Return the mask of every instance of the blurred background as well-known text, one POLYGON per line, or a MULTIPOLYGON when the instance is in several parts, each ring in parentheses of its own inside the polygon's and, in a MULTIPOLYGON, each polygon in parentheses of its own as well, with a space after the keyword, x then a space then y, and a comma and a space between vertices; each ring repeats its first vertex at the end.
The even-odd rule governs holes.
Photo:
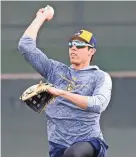
POLYGON ((93 32, 97 40, 97 52, 92 64, 96 64, 102 69, 106 71, 111 75, 113 82, 113 92, 111 101, 106 111, 102 115, 101 126, 104 136, 110 147, 108 152, 107 157, 135 157, 136 139, 136 117, 135 113, 136 109, 136 104, 135 100, 136 94, 136 18, 136 2, 130 1, 132 2, 105 2, 99 1, 94 2, 90 1, 69 1, 63 2, 59 1, 54 2, 40 1, 39 2, 33 1, 19 1, 1 1, 1 63, 2 67, 1 82, 2 87, 1 92, 1 99, 2 104, 1 108, 2 118, 2 157, 33 157, 37 156, 44 157, 48 157, 48 145, 46 127, 46 120, 44 114, 36 114, 19 101, 19 97, 26 88, 38 82, 42 79, 40 75, 36 73, 18 52, 18 42, 24 31, 35 17, 35 15, 39 8, 45 7, 47 5, 51 5, 55 10, 55 15, 52 21, 43 25, 38 37, 37 46, 46 53, 48 57, 62 62, 69 65, 68 50, 68 38, 80 29, 87 29, 93 32))

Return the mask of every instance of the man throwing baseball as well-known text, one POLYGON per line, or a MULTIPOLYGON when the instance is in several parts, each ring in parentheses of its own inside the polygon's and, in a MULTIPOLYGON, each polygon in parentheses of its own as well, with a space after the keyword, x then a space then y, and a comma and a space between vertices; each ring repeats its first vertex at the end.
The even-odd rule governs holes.
POLYGON ((38 11, 35 18, 26 30, 20 40, 18 45, 20 53, 24 56, 25 60, 30 63, 33 68, 39 73, 50 83, 55 86, 48 89, 50 93, 56 96, 54 101, 51 102, 46 108, 45 114, 47 118, 48 139, 49 141, 50 149, 49 151, 50 157, 105 157, 107 152, 108 146, 104 140, 102 132, 100 128, 100 118, 101 114, 106 108, 110 102, 112 86, 112 81, 109 74, 99 69, 98 66, 90 65, 92 58, 96 51, 96 40, 93 34, 86 30, 80 30, 70 38, 68 43, 69 49, 69 56, 71 64, 70 67, 60 62, 48 58, 41 50, 37 48, 36 41, 37 35, 39 30, 43 23, 51 20, 54 14, 53 8, 49 6, 45 7, 47 8, 43 8, 38 11))

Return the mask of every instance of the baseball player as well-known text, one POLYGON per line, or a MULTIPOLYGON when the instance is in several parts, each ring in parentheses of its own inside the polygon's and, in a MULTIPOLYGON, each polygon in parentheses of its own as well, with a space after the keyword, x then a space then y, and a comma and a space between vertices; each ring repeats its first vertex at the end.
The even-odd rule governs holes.
POLYGON ((35 18, 26 30, 20 40, 18 45, 19 51, 23 56, 27 62, 29 62, 34 69, 40 74, 49 82, 55 86, 51 87, 47 90, 56 97, 47 107, 45 113, 47 120, 48 139, 50 148, 49 153, 51 157, 105 157, 107 152, 108 146, 104 139, 100 126, 100 118, 101 114, 106 108, 110 102, 112 86, 112 82, 111 78, 109 74, 99 69, 99 67, 95 65, 90 65, 92 58, 96 51, 96 40, 93 34, 86 30, 81 30, 74 34, 69 40, 68 47, 69 45, 69 55, 71 66, 69 67, 62 63, 49 58, 37 47, 36 42, 38 32, 42 25, 46 22, 51 20, 54 14, 53 8, 49 5, 48 7, 40 9, 37 13, 35 18))

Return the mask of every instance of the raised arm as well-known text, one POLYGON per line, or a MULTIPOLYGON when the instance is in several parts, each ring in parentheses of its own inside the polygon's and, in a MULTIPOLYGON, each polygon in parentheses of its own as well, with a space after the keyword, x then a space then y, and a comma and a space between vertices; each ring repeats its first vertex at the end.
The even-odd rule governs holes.
POLYGON ((36 43, 37 35, 41 27, 45 21, 48 21, 52 19, 54 13, 51 7, 47 7, 47 9, 43 8, 38 11, 36 15, 36 17, 29 26, 24 33, 19 42, 18 47, 19 51, 24 57, 26 61, 30 63, 32 67, 44 77, 47 78, 49 78, 50 73, 51 75, 52 68, 56 68, 54 67, 57 66, 58 62, 52 60, 47 58, 47 57, 41 50, 37 48, 36 43))
POLYGON ((47 8, 43 8, 39 9, 39 10, 36 15, 36 17, 32 22, 29 27, 28 27, 24 33, 24 36, 28 36, 34 40, 36 40, 38 32, 39 32, 39 30, 43 24, 44 22, 49 21, 53 18, 54 12, 53 8, 49 6, 45 7, 47 8))

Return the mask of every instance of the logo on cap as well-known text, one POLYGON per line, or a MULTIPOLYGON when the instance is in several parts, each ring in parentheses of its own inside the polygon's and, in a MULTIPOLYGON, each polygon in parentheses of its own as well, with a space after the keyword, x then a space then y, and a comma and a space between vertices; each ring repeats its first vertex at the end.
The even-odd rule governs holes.
POLYGON ((82 34, 84 32, 81 30, 76 33, 75 34, 75 35, 79 35, 78 36, 82 34))

